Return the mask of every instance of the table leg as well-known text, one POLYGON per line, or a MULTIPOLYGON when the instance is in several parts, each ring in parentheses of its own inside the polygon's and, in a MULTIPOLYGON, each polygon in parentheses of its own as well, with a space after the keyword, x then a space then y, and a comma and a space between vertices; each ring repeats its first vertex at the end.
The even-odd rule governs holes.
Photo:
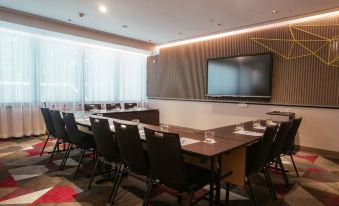
POLYGON ((210 162, 211 160, 210 165, 210 189, 209 194, 210 200, 209 205, 212 206, 214 205, 214 191, 215 175, 214 168, 215 166, 214 157, 211 157, 210 162))
POLYGON ((220 185, 221 177, 221 155, 218 156, 217 169, 217 177, 215 178, 216 190, 215 204, 216 206, 220 205, 220 199, 221 183, 220 185))

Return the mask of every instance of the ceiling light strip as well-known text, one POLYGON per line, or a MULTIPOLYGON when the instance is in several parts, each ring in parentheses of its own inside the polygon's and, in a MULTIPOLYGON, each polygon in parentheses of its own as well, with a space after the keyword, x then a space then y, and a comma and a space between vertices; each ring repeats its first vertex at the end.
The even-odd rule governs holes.
POLYGON ((251 32, 278 27, 305 22, 323 18, 328 17, 335 16, 339 15, 339 10, 335 11, 322 14, 315 15, 307 17, 300 18, 286 21, 276 23, 260 26, 249 28, 233 31, 216 34, 207 36, 190 39, 171 43, 165 44, 158 46, 157 45, 157 49, 160 49, 172 47, 188 44, 215 39, 231 36, 239 34, 251 32))

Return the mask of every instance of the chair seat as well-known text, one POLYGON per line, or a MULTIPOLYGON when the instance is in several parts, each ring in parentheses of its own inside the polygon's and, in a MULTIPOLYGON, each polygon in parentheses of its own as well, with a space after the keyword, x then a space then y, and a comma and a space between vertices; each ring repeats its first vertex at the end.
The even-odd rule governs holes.
POLYGON ((196 191, 200 189, 204 186, 210 183, 210 171, 206 169, 199 167, 186 163, 187 173, 190 184, 190 188, 192 191, 196 191))

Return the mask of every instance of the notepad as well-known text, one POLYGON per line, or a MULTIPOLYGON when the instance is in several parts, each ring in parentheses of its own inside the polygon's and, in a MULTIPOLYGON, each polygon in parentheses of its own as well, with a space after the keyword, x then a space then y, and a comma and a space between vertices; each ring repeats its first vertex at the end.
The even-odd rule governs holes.
POLYGON ((239 130, 241 131, 237 131, 233 133, 239 134, 253 136, 261 136, 264 134, 262 133, 249 131, 243 130, 239 130))
POLYGON ((184 146, 200 142, 199 140, 192 139, 184 137, 181 137, 180 140, 181 146, 184 146))

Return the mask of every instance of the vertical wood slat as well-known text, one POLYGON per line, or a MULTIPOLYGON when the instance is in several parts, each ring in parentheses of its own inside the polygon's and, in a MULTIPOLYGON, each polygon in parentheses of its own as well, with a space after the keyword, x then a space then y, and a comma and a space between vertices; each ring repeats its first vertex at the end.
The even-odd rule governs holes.
MULTIPOLYGON (((274 103, 289 104, 319 105, 328 106, 339 106, 339 67, 328 66, 315 57, 311 56, 288 60, 285 59, 276 54, 273 55, 272 100, 253 98, 242 98, 220 97, 217 98, 205 97, 205 79, 207 63, 207 59, 243 55, 259 54, 268 52, 270 51, 249 39, 253 37, 291 39, 290 34, 287 26, 283 27, 248 33, 185 45, 161 49, 160 55, 148 57, 147 72, 147 93, 149 97, 170 98, 178 98, 204 100, 208 100, 270 102, 274 103)), ((332 17, 332 18, 319 21, 308 22, 307 25, 332 25, 339 24, 339 17, 332 17)), ((326 30, 323 35, 335 36, 339 35, 339 27, 333 28, 326 30)), ((310 36, 301 32, 297 37, 304 38, 310 36)), ((284 52, 288 52, 289 47, 283 44, 284 52)), ((298 47, 295 52, 298 54, 304 49, 298 47)))

